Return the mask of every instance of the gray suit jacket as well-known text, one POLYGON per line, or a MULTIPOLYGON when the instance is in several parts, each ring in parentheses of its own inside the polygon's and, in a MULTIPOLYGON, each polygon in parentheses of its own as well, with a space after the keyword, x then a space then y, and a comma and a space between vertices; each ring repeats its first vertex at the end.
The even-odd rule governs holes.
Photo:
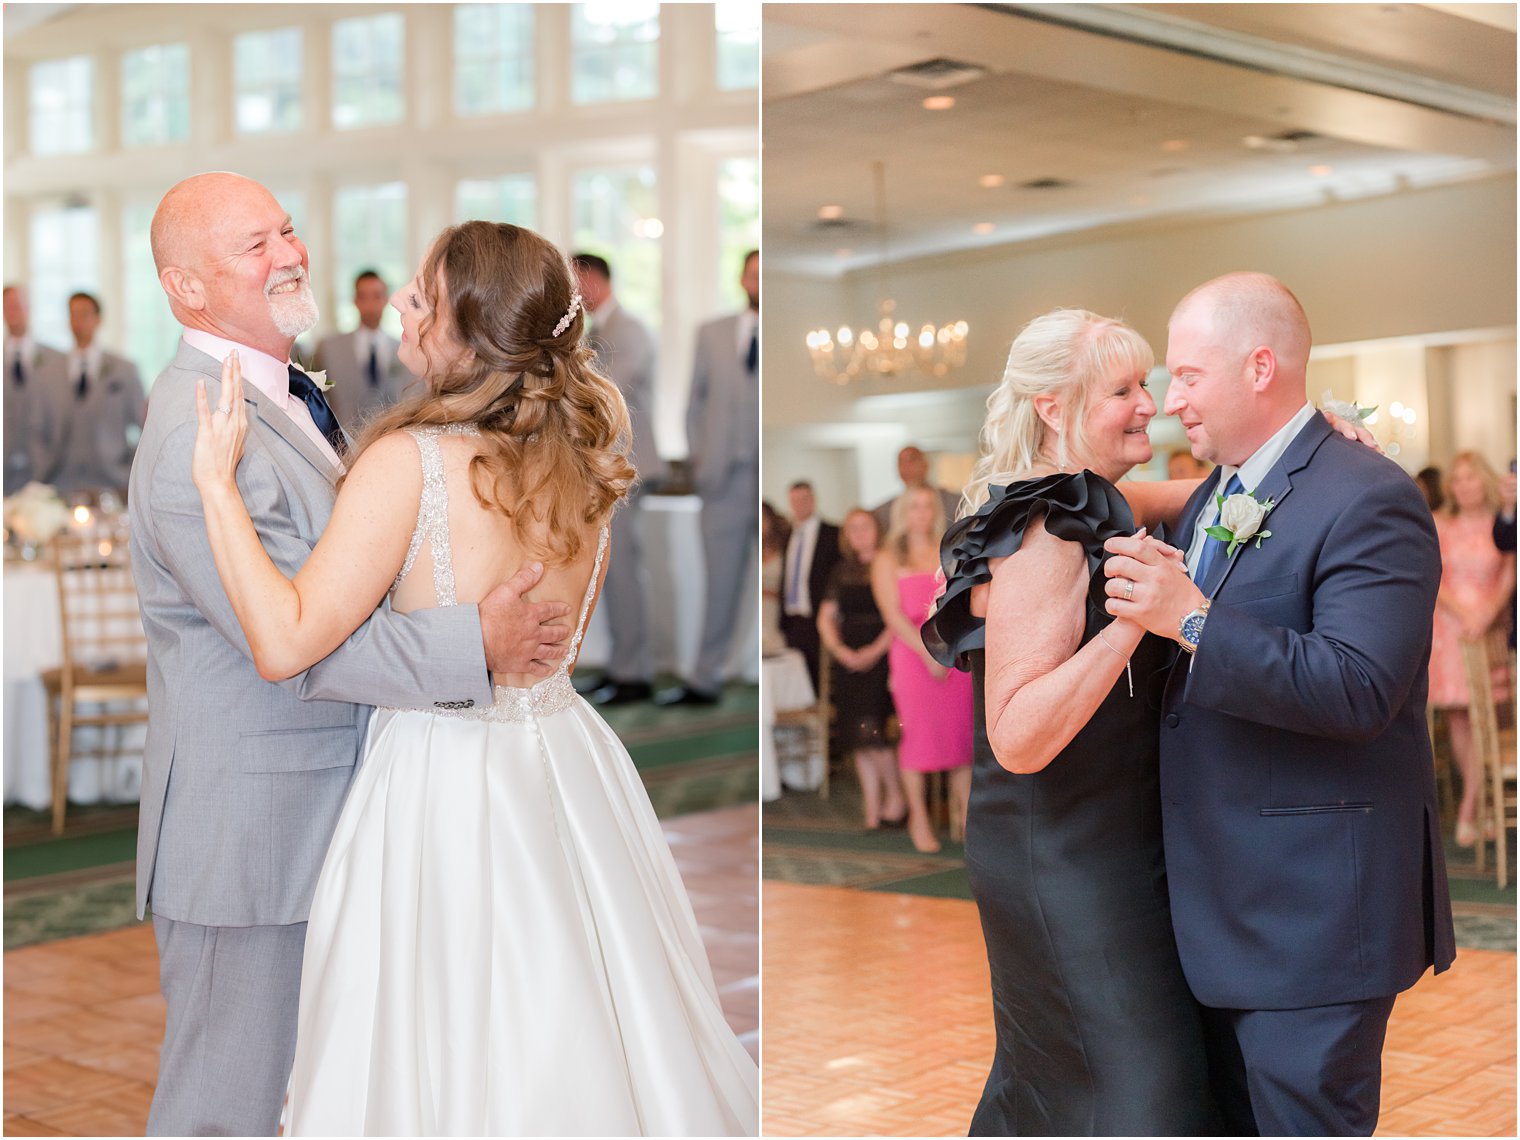
POLYGON ((102 350, 97 375, 91 376, 84 399, 77 397, 78 375, 64 375, 65 383, 47 386, 48 398, 42 403, 37 429, 47 457, 46 480, 64 494, 83 489, 127 487, 134 451, 145 413, 146 397, 136 365, 125 357, 102 350))
POLYGON ((327 395, 330 406, 343 427, 352 434, 357 432, 365 420, 377 412, 393 405, 401 399, 404 389, 416 379, 396 356, 397 340, 382 332, 378 335, 389 347, 389 365, 382 364, 379 387, 370 387, 366 369, 357 361, 355 343, 356 332, 326 336, 318 345, 314 355, 313 368, 325 371, 333 385, 327 395))
POLYGON ((740 313, 703 324, 698 330, 687 416, 688 447, 693 477, 699 495, 720 489, 731 466, 757 463, 758 457, 759 414, 758 377, 748 370, 746 359, 736 343, 740 313))
MULTIPOLYGON (((138 839, 137 902, 139 917, 150 900, 156 915, 203 925, 284 925, 305 921, 317 875, 356 763, 372 704, 426 708, 445 701, 488 702, 492 696, 476 606, 456 606, 399 615, 386 603, 332 655, 297 677, 273 685, 260 678, 214 567, 200 499, 189 474, 196 430, 195 382, 218 383, 221 368, 213 358, 181 342, 176 359, 158 378, 131 476, 129 504, 134 572, 148 645, 149 727, 145 749, 138 839)), ((330 518, 338 473, 288 415, 252 385, 244 388, 250 423, 237 482, 267 552, 290 575, 305 561, 330 518)))
POLYGON ((594 315, 589 341, 598 358, 598 365, 618 386, 628 407, 632 428, 633 459, 641 481, 647 484, 663 477, 664 467, 656 447, 653 432, 656 352, 654 340, 648 328, 619 304, 604 320, 594 315))
POLYGON ((30 481, 45 479, 53 464, 53 457, 45 439, 44 412, 54 398, 54 393, 66 387, 66 354, 34 342, 29 353, 22 357, 23 384, 18 388, 9 369, 3 378, 4 392, 3 409, 4 495, 10 495, 30 481))

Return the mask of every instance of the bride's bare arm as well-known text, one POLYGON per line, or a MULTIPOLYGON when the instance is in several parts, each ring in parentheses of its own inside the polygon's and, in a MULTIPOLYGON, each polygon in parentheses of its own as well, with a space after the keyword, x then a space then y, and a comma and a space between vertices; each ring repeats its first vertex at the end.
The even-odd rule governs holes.
POLYGON ((383 438, 368 447, 349 473, 323 535, 293 580, 286 577, 265 553, 234 478, 247 425, 239 376, 222 385, 221 406, 232 410, 211 415, 203 386, 197 397, 200 420, 193 470, 204 508, 210 544, 220 578, 261 676, 274 682, 295 675, 328 655, 368 619, 390 588, 404 560, 420 501, 420 463, 415 442, 402 433, 383 438))
POLYGON ((1031 773, 1043 769, 1089 720, 1113 686, 1143 634, 1142 627, 1128 620, 1115 620, 1085 646, 1079 647, 1085 619, 1088 573, 1081 545, 1051 536, 1039 520, 1028 526, 1020 550, 996 565, 987 599, 985 707, 989 744, 1002 767, 1016 773, 1031 773))

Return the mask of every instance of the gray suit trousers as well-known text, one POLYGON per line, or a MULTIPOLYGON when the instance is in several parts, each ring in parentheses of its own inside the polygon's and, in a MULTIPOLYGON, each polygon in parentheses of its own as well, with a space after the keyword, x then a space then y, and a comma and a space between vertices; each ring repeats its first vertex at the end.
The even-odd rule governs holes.
POLYGON ((605 608, 610 628, 611 644, 606 674, 611 680, 627 682, 650 682, 653 676, 653 649, 649 635, 647 574, 644 564, 641 531, 642 495, 636 492, 613 517, 610 532, 611 557, 607 565, 600 604, 605 608))
POLYGON ((700 520, 705 567, 706 592, 702 642, 690 686, 709 692, 720 689, 725 679, 724 672, 738 623, 757 621, 758 599, 741 597, 750 558, 757 540, 759 506, 758 465, 753 460, 731 463, 720 480, 703 487, 700 520))
POLYGON ((225 927, 202 926, 154 916, 162 988, 168 1007, 158 1080, 146 1129, 147 1135, 182 1136, 225 1135, 276 1135, 294 1054, 300 979, 306 923, 281 926, 225 927))

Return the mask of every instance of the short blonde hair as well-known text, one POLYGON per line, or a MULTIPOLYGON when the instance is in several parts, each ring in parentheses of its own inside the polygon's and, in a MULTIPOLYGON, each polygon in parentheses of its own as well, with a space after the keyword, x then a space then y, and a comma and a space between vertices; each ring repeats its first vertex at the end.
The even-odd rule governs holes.
POLYGON ((1031 320, 1013 342, 1001 381, 987 401, 987 414, 981 434, 981 454, 964 493, 960 515, 972 514, 987 499, 990 485, 1002 485, 1027 477, 1036 465, 1047 459, 1064 468, 1074 456, 1085 458, 1088 446, 1083 427, 1091 385, 1117 365, 1147 373, 1154 365, 1154 353, 1142 336, 1124 322, 1079 309, 1058 309, 1031 320), (1034 400, 1045 395, 1056 397, 1062 410, 1062 428, 1053 435, 1037 413, 1034 400), (1046 454, 1053 443, 1054 454, 1046 454))

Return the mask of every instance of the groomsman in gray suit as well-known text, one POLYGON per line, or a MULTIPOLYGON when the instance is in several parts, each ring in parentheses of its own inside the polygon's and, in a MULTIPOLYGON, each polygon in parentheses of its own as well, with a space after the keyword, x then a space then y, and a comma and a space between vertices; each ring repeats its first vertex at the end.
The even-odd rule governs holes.
POLYGON ((619 304, 612 288, 612 270, 605 258, 582 252, 573 257, 584 304, 592 316, 589 344, 596 351, 600 368, 617 384, 628 407, 632 429, 633 457, 640 478, 624 507, 613 516, 609 541, 619 554, 608 563, 600 601, 608 616, 611 633, 611 649, 602 684, 587 695, 594 704, 611 705, 647 700, 652 696, 653 650, 648 617, 648 591, 640 529, 641 498, 647 486, 663 477, 663 465, 652 437, 656 355, 654 338, 647 327, 619 304))
POLYGON ((29 332, 29 303, 24 288, 18 285, 8 285, 3 288, 4 348, 3 448, 4 454, 3 494, 11 495, 28 483, 42 477, 50 463, 34 420, 34 413, 40 411, 47 394, 66 385, 66 355, 32 339, 29 332))
POLYGON ((566 624, 569 605, 521 599, 542 571, 524 570, 480 603, 397 614, 386 604, 337 651, 304 673, 275 685, 261 680, 216 573, 199 496, 191 480, 198 382, 217 392, 222 361, 235 350, 241 362, 250 425, 237 481, 266 550, 287 575, 303 564, 330 519, 344 436, 316 385, 287 361, 295 337, 316 322, 305 249, 286 213, 264 187, 239 175, 212 172, 187 179, 167 192, 152 221, 152 250, 171 309, 185 330, 175 359, 158 378, 131 476, 130 511, 134 571, 148 644, 149 726, 145 751, 138 840, 137 903, 139 916, 151 905, 167 1012, 158 1081, 147 1127, 150 1135, 273 1135, 293 1056, 305 924, 317 875, 350 782, 372 705, 467 707, 493 700, 489 670, 548 673, 565 652, 566 624))
POLYGON ((65 495, 77 491, 126 488, 133 456, 146 410, 146 397, 136 365, 123 356, 103 350, 95 339, 101 320, 101 306, 95 295, 78 291, 69 298, 69 323, 76 344, 66 360, 65 385, 52 384, 38 411, 37 430, 51 461, 44 479, 65 495))
POLYGON ((757 620, 755 600, 740 597, 758 531, 758 441, 759 427, 758 374, 759 251, 748 252, 740 280, 750 303, 745 311, 704 324, 698 331, 687 423, 689 456, 697 491, 702 500, 701 525, 706 577, 706 594, 702 641, 695 669, 685 684, 657 695, 658 704, 713 704, 719 699, 737 622, 757 620))
POLYGON ((352 432, 375 413, 396 403, 413 377, 397 357, 398 342, 379 327, 390 293, 386 283, 376 271, 366 269, 355 277, 353 302, 359 314, 360 326, 350 333, 329 335, 318 342, 312 367, 326 373, 331 386, 327 394, 333 411, 345 429, 352 432))

